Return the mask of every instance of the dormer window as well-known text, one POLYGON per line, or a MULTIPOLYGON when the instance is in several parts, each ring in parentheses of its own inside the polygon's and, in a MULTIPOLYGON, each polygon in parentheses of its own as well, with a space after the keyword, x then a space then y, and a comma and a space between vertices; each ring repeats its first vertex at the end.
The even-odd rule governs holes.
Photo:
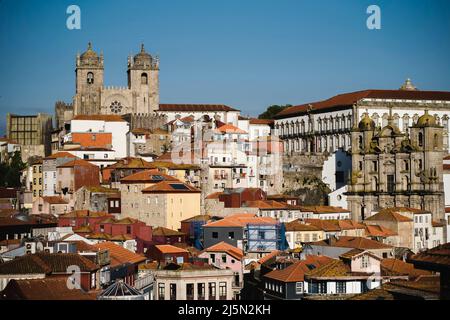
POLYGON ((89 84, 93 84, 94 82, 94 74, 92 72, 88 72, 87 77, 87 83, 89 84))

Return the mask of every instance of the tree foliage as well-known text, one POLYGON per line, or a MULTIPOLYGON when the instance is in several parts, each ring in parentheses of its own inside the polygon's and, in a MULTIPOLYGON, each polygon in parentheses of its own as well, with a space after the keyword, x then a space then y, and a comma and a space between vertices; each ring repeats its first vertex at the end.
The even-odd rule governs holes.
POLYGON ((21 185, 20 176, 21 178, 21 171, 26 168, 26 163, 23 163, 21 157, 21 153, 17 151, 13 154, 12 154, 8 161, 4 162, 5 163, 0 163, 0 186, 5 187, 20 187, 21 185))
POLYGON ((277 114, 286 108, 293 106, 289 104, 285 105, 272 105, 267 108, 265 112, 261 113, 258 117, 260 119, 274 119, 275 115, 277 114))

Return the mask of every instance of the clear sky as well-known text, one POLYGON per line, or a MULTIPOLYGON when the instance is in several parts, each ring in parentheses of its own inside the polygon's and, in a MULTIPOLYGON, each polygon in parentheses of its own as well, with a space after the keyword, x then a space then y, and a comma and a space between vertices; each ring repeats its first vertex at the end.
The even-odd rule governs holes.
POLYGON ((270 104, 298 104, 324 99, 339 93, 368 89, 397 89, 408 76, 422 90, 450 90, 450 1, 446 0, 330 0, 326 1, 286 0, 91 0, 48 0, 44 1, 0 0, 0 134, 4 130, 6 112, 23 113, 53 112, 56 99, 71 102, 75 91, 74 76, 75 55, 86 50, 88 41, 92 41, 95 51, 103 50, 105 61, 105 85, 125 86, 127 55, 137 53, 142 41, 150 53, 160 55, 160 90, 162 103, 215 103, 226 104, 241 110, 243 114, 258 115, 270 104), (77 4, 81 9, 81 30, 67 30, 66 25, 66 9, 71 4, 77 4), (381 30, 370 30, 366 28, 367 6, 375 4, 381 8, 381 30))

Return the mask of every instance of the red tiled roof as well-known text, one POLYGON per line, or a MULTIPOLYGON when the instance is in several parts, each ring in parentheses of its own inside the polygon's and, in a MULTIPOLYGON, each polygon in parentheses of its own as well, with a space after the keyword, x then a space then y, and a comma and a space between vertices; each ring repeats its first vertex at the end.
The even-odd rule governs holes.
POLYGON ((381 237, 386 237, 398 235, 397 233, 392 230, 380 225, 366 225, 366 236, 381 237))
POLYGON ((274 121, 273 119, 261 119, 251 118, 249 121, 250 124, 259 125, 271 125, 275 122, 274 121))
POLYGON ((187 112, 191 111, 195 112, 196 111, 200 112, 215 111, 239 111, 235 109, 225 105, 209 104, 160 104, 159 107, 159 111, 172 111, 187 112))
POLYGON ((198 189, 188 184, 181 182, 173 181, 162 181, 160 182, 155 184, 142 190, 142 193, 201 193, 201 190, 198 189))
POLYGON ((235 258, 241 261, 244 255, 244 254, 242 250, 227 243, 223 241, 221 242, 216 244, 210 247, 205 249, 204 252, 224 252, 235 258))
POLYGON ((226 124, 219 127, 215 130, 216 132, 225 133, 232 133, 243 134, 247 134, 247 132, 237 127, 230 124, 226 124))
POLYGON ((159 182, 163 180, 170 181, 179 181, 179 180, 172 176, 162 173, 157 169, 151 169, 149 170, 145 170, 132 174, 121 179, 121 183, 137 183, 135 182, 144 183, 154 183, 159 182))
POLYGON ((338 239, 333 239, 335 238, 320 241, 311 243, 313 245, 337 247, 355 248, 360 249, 389 249, 393 248, 392 246, 373 240, 361 237, 340 236, 338 239))
POLYGON ((381 268, 383 273, 387 275, 407 275, 412 277, 416 277, 422 275, 429 275, 432 273, 426 270, 416 269, 413 264, 405 262, 401 260, 390 258, 381 260, 381 268))
POLYGON ((341 207, 327 206, 300 206, 301 210, 304 212, 312 212, 316 214, 336 213, 349 213, 350 211, 341 207))
POLYGON ((293 231, 321 231, 323 230, 314 225, 312 225, 300 222, 299 220, 295 220, 284 224, 286 232, 293 231))
POLYGON ((407 260, 415 265, 425 266, 431 270, 437 271, 436 268, 442 269, 444 268, 449 270, 450 266, 450 242, 414 255, 407 260))
POLYGON ((419 209, 407 208, 386 208, 381 210, 376 214, 371 216, 365 219, 367 221, 390 221, 405 222, 409 222, 413 221, 413 220, 399 213, 404 212, 413 212, 413 210, 417 210, 419 209))
POLYGON ((275 116, 279 119, 290 117, 297 115, 303 114, 308 111, 310 105, 312 106, 312 110, 322 110, 333 109, 343 107, 349 107, 361 100, 366 98, 381 99, 392 99, 415 100, 427 100, 450 101, 450 92, 436 91, 426 91, 390 90, 366 90, 341 94, 322 101, 309 103, 290 107, 283 110, 275 116))
POLYGON ((155 248, 159 251, 164 254, 169 254, 184 253, 188 253, 188 251, 182 248, 177 247, 172 245, 156 245, 155 248))
POLYGON ((284 282, 299 282, 304 281, 304 275, 313 269, 309 268, 317 268, 333 260, 333 259, 326 256, 315 256, 311 255, 307 256, 305 260, 300 260, 285 268, 280 270, 276 269, 264 275, 264 277, 284 282))
POLYGON ((51 204, 68 204, 68 202, 61 197, 59 196, 45 196, 41 198, 43 199, 43 201, 48 203, 51 204))
POLYGON ((107 241, 93 245, 97 248, 103 250, 105 249, 109 251, 110 257, 115 258, 115 265, 127 263, 128 262, 133 264, 137 264, 143 262, 145 262, 146 258, 127 249, 123 247, 112 242, 107 241))
POLYGON ((165 236, 163 237, 172 236, 185 236, 185 234, 181 232, 167 228, 163 227, 157 227, 152 230, 152 236, 165 236))
POLYGON ((340 227, 337 225, 328 220, 316 219, 305 219, 305 222, 309 224, 313 225, 326 232, 330 232, 341 231, 340 227))
POLYGON ((82 159, 76 159, 63 164, 56 167, 60 168, 64 168, 77 167, 82 167, 80 166, 87 167, 97 167, 97 166, 89 162, 82 159))
POLYGON ((20 280, 12 279, 5 288, 2 294, 2 298, 6 300, 96 300, 96 294, 83 292, 81 289, 72 289, 67 286, 67 277, 49 277, 51 278, 37 279, 27 279, 20 280))
POLYGON ((231 227, 235 226, 240 227, 244 227, 248 224, 256 224, 254 225, 260 224, 273 225, 277 223, 277 221, 270 217, 259 217, 254 214, 233 214, 219 220, 205 224, 204 227, 231 227))
POLYGON ((117 115, 77 115, 72 119, 75 120, 87 120, 96 121, 115 122, 127 122, 121 116, 117 115))
POLYGON ((26 255, 4 263, 0 265, 0 274, 6 275, 7 274, 34 274, 67 273, 67 267, 75 265, 79 267, 81 272, 90 272, 99 269, 99 267, 88 259, 80 255, 71 253, 39 253, 26 255))
POLYGON ((45 160, 61 158, 77 158, 76 156, 68 152, 62 151, 61 151, 44 158, 44 160, 45 160))

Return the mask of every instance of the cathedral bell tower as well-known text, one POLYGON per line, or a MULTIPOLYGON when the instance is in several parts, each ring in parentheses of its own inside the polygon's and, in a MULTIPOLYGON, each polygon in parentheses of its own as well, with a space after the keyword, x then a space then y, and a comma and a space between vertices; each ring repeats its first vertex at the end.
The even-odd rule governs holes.
POLYGON ((128 87, 132 93, 132 103, 134 112, 140 114, 148 114, 159 109, 159 57, 153 57, 145 51, 144 45, 142 43, 140 52, 133 57, 128 57, 128 87))
POLYGON ((100 114, 101 98, 101 93, 103 85, 103 76, 104 72, 103 57, 103 53, 99 56, 93 51, 91 43, 89 41, 87 51, 80 55, 78 53, 76 60, 76 94, 74 100, 74 115, 85 114, 100 114))

